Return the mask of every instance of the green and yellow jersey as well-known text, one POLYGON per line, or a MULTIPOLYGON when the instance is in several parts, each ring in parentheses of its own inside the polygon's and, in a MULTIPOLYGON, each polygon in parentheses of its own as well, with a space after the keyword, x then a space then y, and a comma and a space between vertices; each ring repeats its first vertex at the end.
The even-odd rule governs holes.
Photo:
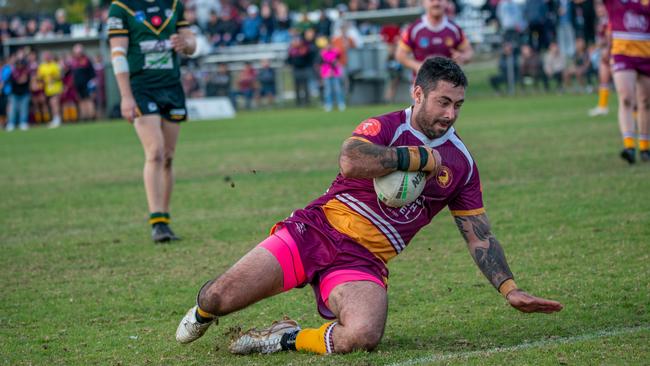
POLYGON ((109 37, 129 37, 127 56, 129 67, 131 84, 155 88, 170 86, 180 83, 180 73, 178 56, 171 46, 170 38, 178 29, 190 25, 183 17, 184 8, 180 0, 115 0, 110 4, 107 28, 109 37))

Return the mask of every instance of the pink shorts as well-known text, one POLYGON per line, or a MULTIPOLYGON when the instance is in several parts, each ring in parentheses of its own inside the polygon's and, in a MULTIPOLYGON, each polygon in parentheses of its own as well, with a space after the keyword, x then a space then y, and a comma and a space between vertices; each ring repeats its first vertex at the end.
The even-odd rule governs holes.
MULTIPOLYGON (((274 255, 281 267, 283 272, 283 290, 287 291, 296 287, 303 286, 308 282, 298 246, 286 227, 282 227, 276 231, 258 245, 267 250, 274 255)), ((332 271, 324 272, 324 276, 312 282, 317 300, 319 313, 324 317, 329 319, 336 318, 329 308, 328 302, 329 296, 333 289, 337 286, 344 283, 356 281, 370 281, 376 283, 385 289, 387 287, 382 280, 371 274, 351 268, 347 269, 343 268, 338 268, 332 271)))

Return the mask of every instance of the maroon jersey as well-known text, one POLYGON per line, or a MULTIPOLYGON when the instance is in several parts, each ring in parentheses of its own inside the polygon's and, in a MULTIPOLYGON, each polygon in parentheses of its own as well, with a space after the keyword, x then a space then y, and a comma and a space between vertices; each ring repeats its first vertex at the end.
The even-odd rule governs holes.
POLYGON ((434 27, 428 20, 426 15, 422 15, 420 19, 410 25, 402 33, 400 41, 400 46, 412 52, 415 60, 422 61, 432 56, 441 56, 451 58, 452 54, 452 50, 458 50, 468 42, 461 28, 445 16, 442 22, 438 25, 434 27))
POLYGON ((650 1, 646 0, 606 0, 604 2, 608 12, 610 26, 612 33, 612 55, 619 55, 646 59, 650 57, 650 1))
POLYGON ((453 215, 463 216, 482 214, 484 210, 478 169, 471 155, 452 127, 442 137, 432 140, 411 126, 412 108, 368 119, 360 124, 353 134, 354 138, 360 139, 384 146, 414 146, 425 145, 436 149, 441 154, 443 166, 438 176, 429 179, 421 196, 410 204, 399 208, 388 207, 380 201, 375 193, 372 179, 346 178, 339 174, 325 194, 311 203, 303 210, 296 211, 287 221, 292 222, 298 221, 310 226, 319 226, 319 231, 324 232, 330 229, 321 227, 322 222, 327 222, 332 228, 364 247, 376 257, 385 263, 403 250, 419 230, 430 222, 435 215, 447 206, 453 215), (316 212, 319 220, 308 218, 316 212))

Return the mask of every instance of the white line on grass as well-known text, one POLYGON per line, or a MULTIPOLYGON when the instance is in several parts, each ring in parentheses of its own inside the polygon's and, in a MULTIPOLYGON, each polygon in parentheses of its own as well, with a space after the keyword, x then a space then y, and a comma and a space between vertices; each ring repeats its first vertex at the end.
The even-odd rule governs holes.
POLYGON ((529 342, 507 347, 497 347, 489 349, 473 351, 433 355, 404 361, 391 364, 388 366, 403 366, 420 364, 424 363, 444 361, 459 358, 467 358, 475 356, 487 356, 498 353, 515 351, 564 344, 573 343, 601 338, 633 333, 650 330, 650 325, 644 325, 642 326, 621 328, 609 330, 604 330, 575 336, 565 337, 529 342))

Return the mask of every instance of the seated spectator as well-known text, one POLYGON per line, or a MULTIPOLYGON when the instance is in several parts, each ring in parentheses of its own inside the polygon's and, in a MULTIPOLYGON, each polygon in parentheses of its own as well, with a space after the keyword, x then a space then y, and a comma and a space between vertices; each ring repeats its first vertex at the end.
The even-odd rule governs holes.
POLYGON ((275 17, 272 11, 270 3, 265 1, 261 4, 260 11, 261 22, 260 31, 260 41, 263 43, 270 43, 272 40, 272 36, 275 29, 276 21, 275 17))
POLYGON ((521 85, 524 90, 529 86, 532 86, 537 89, 540 81, 543 82, 544 90, 548 92, 549 86, 548 79, 544 71, 542 60, 530 45, 522 45, 521 50, 521 65, 520 69, 521 75, 521 85))
POLYGON ((203 92, 199 83, 196 77, 193 72, 188 71, 183 73, 182 77, 181 82, 185 95, 189 98, 200 98, 204 96, 203 92))
POLYGON ((268 106, 273 106, 276 94, 276 77, 275 70, 271 67, 270 62, 267 58, 261 61, 261 67, 257 74, 257 79, 259 83, 260 87, 259 95, 261 99, 265 98, 267 99, 265 104, 268 106))
POLYGON ((61 36, 66 35, 71 35, 71 28, 70 24, 66 21, 66 11, 62 8, 58 8, 55 13, 55 22, 53 32, 57 35, 61 36))
POLYGON ((505 42, 502 47, 502 48, 498 63, 498 73, 490 77, 489 80, 491 87, 499 94, 503 94, 502 86, 505 86, 508 90, 511 86, 513 89, 519 78, 519 67, 514 50, 512 42, 505 42))
POLYGON ((556 81, 557 88, 559 91, 563 91, 563 74, 566 67, 566 61, 564 57, 561 53, 559 48, 556 42, 551 42, 548 50, 543 59, 543 65, 545 73, 548 78, 556 81))
POLYGON ((310 21, 308 17, 308 13, 305 11, 303 11, 300 16, 299 20, 295 25, 295 29, 299 34, 303 34, 309 29, 310 29, 314 28, 314 24, 310 21))
POLYGON ((226 63, 222 63, 217 66, 217 73, 211 73, 208 77, 206 84, 206 96, 211 97, 217 96, 220 97, 225 97, 232 98, 232 79, 226 63))
POLYGON ((14 130, 18 121, 20 130, 27 130, 28 126, 30 95, 29 85, 30 87, 30 72, 27 60, 24 55, 20 54, 16 58, 15 65, 10 76, 11 92, 9 99, 8 123, 6 128, 8 132, 14 130))
POLYGON ((26 30, 23 22, 22 19, 16 16, 12 18, 9 29, 11 34, 12 38, 16 38, 25 37, 26 33, 26 30))
POLYGON ((564 83, 567 90, 569 89, 572 81, 574 78, 578 85, 573 87, 573 91, 590 92, 586 90, 587 84, 587 78, 590 66, 590 57, 586 48, 586 44, 584 38, 577 38, 575 41, 575 52, 564 72, 564 83))
POLYGON ((247 7, 245 18, 242 21, 241 29, 243 36, 243 44, 254 44, 258 42, 260 37, 260 29, 262 24, 262 20, 258 13, 259 13, 258 7, 252 4, 247 7))
MULTIPOLYGON (((238 89, 235 96, 242 96, 245 101, 245 109, 252 109, 252 103, 254 95, 255 95, 257 75, 255 70, 250 62, 246 62, 242 70, 239 75, 238 82, 238 89)), ((237 105, 237 101, 235 98, 235 108, 238 109, 237 105)))

